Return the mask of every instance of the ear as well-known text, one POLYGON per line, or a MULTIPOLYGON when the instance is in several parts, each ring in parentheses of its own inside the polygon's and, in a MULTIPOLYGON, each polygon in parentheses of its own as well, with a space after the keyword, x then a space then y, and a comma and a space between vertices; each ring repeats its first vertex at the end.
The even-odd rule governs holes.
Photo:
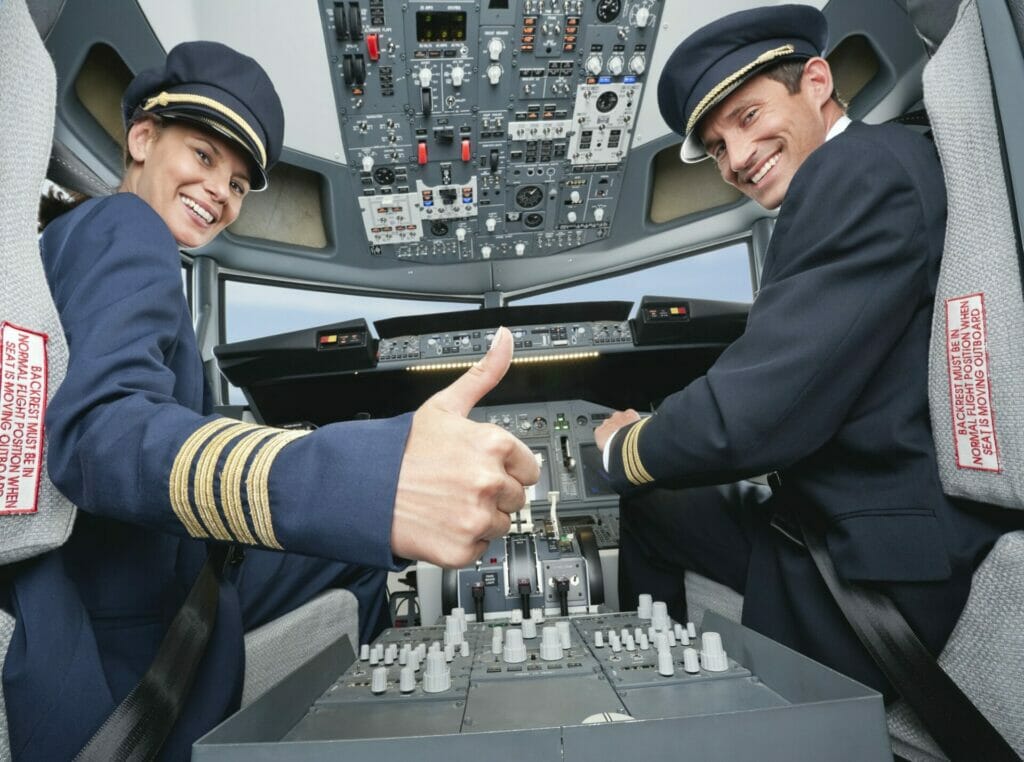
POLYGON ((136 162, 142 163, 147 158, 158 131, 155 123, 149 119, 143 119, 131 125, 127 137, 127 145, 130 157, 136 162))
POLYGON ((819 108, 829 101, 834 88, 834 84, 830 66, 824 58, 814 57, 807 60, 805 64, 801 82, 801 91, 806 91, 819 108))

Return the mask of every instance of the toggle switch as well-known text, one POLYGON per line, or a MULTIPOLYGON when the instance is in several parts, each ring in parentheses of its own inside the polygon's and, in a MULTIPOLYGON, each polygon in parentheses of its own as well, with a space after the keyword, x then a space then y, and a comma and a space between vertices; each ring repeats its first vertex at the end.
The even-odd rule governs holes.
POLYGON ((469 138, 464 138, 461 142, 461 158, 463 162, 468 162, 472 159, 471 150, 471 142, 469 138))
POLYGON ((417 161, 419 165, 423 165, 427 164, 427 146, 426 142, 422 141, 418 143, 417 150, 417 161))
POLYGON ((379 36, 377 33, 371 33, 366 35, 367 50, 368 56, 371 61, 378 61, 380 57, 379 36))

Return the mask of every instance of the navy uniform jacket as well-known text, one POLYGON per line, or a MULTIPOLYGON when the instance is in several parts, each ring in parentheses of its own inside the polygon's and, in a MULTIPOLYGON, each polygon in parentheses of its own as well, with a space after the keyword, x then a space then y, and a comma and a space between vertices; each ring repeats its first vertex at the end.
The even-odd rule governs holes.
MULTIPOLYGON (((840 576, 858 581, 928 583, 935 595, 909 594, 896 602, 931 646, 941 648, 965 601, 970 575, 1001 531, 943 494, 938 477, 927 403, 928 350, 933 302, 945 232, 946 200, 942 171, 931 142, 901 126, 869 126, 856 122, 810 155, 792 179, 766 255, 761 288, 750 311, 747 328, 703 376, 663 401, 656 415, 618 431, 612 442, 609 465, 615 489, 627 495, 653 482, 660 486, 692 486, 725 483, 778 470, 782 480, 767 509, 786 512, 805 505, 827 522, 827 546, 840 576)), ((786 573, 765 568, 763 576, 752 570, 748 580, 777 580, 786 573)), ((777 564, 755 553, 751 564, 777 564)), ((747 589, 747 602, 766 591, 747 589)))
MULTIPOLYGON (((69 543, 20 571, 10 598, 19 624, 3 674, 16 754, 52 758, 63 735, 97 725, 137 682, 173 616, 182 603, 206 556, 206 540, 224 540, 379 567, 395 567, 390 538, 395 488, 411 418, 329 425, 312 432, 288 432, 210 415, 211 402, 183 292, 178 248, 160 217, 136 195, 121 194, 85 203, 49 224, 41 240, 43 263, 70 349, 67 375, 46 414, 49 475, 80 510, 69 543)), ((224 582, 216 629, 192 696, 196 697, 174 731, 193 738, 237 703, 243 663, 241 626, 235 589, 224 582)))

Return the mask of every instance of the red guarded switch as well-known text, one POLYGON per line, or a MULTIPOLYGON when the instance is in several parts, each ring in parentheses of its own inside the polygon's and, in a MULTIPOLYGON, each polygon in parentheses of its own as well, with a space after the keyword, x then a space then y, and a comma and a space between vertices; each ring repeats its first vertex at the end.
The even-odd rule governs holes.
POLYGON ((461 158, 463 162, 469 162, 471 159, 471 142, 469 138, 464 138, 461 142, 461 158))
POLYGON ((427 162, 427 146, 426 142, 418 142, 418 154, 417 159, 419 165, 425 165, 427 162))
POLYGON ((371 61, 378 61, 380 56, 379 39, 379 35, 375 33, 366 34, 366 41, 368 56, 371 61))

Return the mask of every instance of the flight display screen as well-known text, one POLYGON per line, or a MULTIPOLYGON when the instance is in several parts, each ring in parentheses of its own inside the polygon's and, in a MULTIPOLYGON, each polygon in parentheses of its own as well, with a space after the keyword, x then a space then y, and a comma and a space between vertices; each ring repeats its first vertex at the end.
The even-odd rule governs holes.
POLYGON ((585 494, 589 497, 611 495, 615 494, 610 483, 610 478, 603 466, 602 455, 596 444, 584 443, 579 446, 585 494))
POLYGON ((459 11, 416 11, 416 33, 418 42, 462 42, 466 40, 467 20, 467 13, 459 11))

